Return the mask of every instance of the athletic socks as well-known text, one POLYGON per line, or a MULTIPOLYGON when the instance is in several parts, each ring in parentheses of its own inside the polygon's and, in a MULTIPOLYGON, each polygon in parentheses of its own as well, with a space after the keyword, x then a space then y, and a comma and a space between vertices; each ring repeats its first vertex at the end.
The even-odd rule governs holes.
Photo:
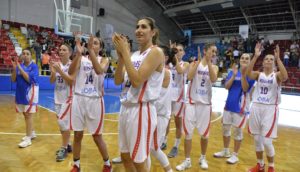
POLYGON ((178 148, 180 143, 180 139, 177 139, 176 137, 174 147, 178 148))
POLYGON ((75 166, 80 167, 80 159, 73 159, 74 163, 74 165, 77 165, 75 166))

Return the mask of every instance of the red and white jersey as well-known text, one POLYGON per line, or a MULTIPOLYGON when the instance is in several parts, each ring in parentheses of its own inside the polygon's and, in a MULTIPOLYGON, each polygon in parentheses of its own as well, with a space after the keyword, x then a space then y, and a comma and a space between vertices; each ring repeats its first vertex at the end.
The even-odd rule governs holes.
POLYGON ((189 85, 188 93, 188 99, 189 103, 195 103, 199 102, 203 104, 211 104, 212 94, 212 84, 209 76, 209 72, 208 65, 204 66, 200 63, 197 68, 197 70, 194 77, 191 81, 189 85))
MULTIPOLYGON (((154 100, 158 99, 161 91, 164 74, 164 68, 162 72, 160 72, 154 71, 152 75, 141 85, 137 88, 132 87, 130 80, 126 71, 124 78, 124 88, 122 91, 120 98, 121 103, 125 104, 130 103, 137 103, 154 101, 154 100)), ((150 47, 145 51, 141 54, 140 55, 140 51, 137 51, 132 54, 131 59, 135 69, 138 70, 145 58, 146 58, 152 47, 150 47)))
MULTIPOLYGON (((182 74, 178 74, 178 73, 175 66, 173 66, 170 62, 170 67, 169 65, 172 74, 171 91, 171 97, 172 101, 180 102, 184 102, 184 90, 185 82, 187 78, 187 73, 182 74)), ((179 64, 182 68, 184 64, 184 63, 182 60, 179 64)))
POLYGON ((255 89, 253 93, 253 97, 252 102, 254 103, 269 104, 276 105, 280 103, 280 92, 281 90, 280 85, 278 85, 275 72, 271 73, 268 77, 264 72, 261 72, 256 83, 255 89))
MULTIPOLYGON (((70 98, 72 95, 72 85, 68 85, 66 82, 58 72, 56 72, 56 79, 55 83, 54 98, 55 104, 62 104, 67 102, 68 98, 70 98)), ((68 72, 71 62, 69 62, 65 65, 64 66, 61 62, 60 65, 61 69, 64 73, 68 74, 68 72)))
MULTIPOLYGON (((103 88, 105 74, 103 74, 97 75, 93 67, 91 60, 87 57, 83 56, 81 60, 81 62, 79 70, 76 78, 75 87, 75 93, 81 95, 89 97, 102 97, 104 94, 104 86, 103 88)), ((102 57, 98 55, 97 59, 100 64, 102 57)))
POLYGON ((165 116, 166 118, 170 118, 171 114, 171 102, 170 96, 172 85, 171 83, 172 75, 171 71, 167 69, 164 70, 167 70, 170 74, 170 82, 168 87, 166 88, 162 88, 158 99, 155 104, 156 110, 157 110, 157 114, 161 116, 165 116))

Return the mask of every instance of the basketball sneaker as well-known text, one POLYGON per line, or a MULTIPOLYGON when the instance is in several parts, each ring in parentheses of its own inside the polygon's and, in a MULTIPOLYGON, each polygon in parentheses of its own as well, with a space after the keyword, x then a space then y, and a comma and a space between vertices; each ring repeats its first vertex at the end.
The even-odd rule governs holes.
POLYGON ((57 163, 58 162, 62 162, 61 161, 65 160, 65 159, 67 156, 67 149, 63 148, 60 148, 58 151, 56 158, 57 163))
POLYGON ((166 143, 162 143, 161 148, 160 146, 161 150, 166 150, 167 148, 167 144, 166 143))
POLYGON ((168 156, 170 158, 176 157, 178 153, 178 148, 174 146, 169 153, 168 156))
POLYGON ((112 172, 112 167, 111 163, 108 167, 108 165, 104 165, 103 168, 102 172, 112 172))
POLYGON ((226 162, 229 164, 234 164, 238 162, 239 160, 239 158, 235 155, 234 154, 229 158, 228 158, 226 162))
MULTIPOLYGON (((36 131, 32 131, 31 137, 30 135, 31 140, 35 139, 37 136, 35 132, 36 131)), ((21 139, 24 141, 27 136, 25 136, 21 139)))
POLYGON ((31 142, 31 138, 27 136, 25 136, 24 140, 20 143, 17 145, 21 148, 25 148, 31 145, 32 143, 31 142))
POLYGON ((176 170, 181 171, 185 171, 183 170, 188 169, 192 167, 191 162, 186 160, 184 160, 180 165, 176 166, 176 170))
POLYGON ((264 166, 261 167, 259 163, 256 163, 258 164, 254 167, 248 170, 248 172, 264 172, 265 170, 264 171, 264 166))
POLYGON ((67 152, 70 153, 72 152, 72 147, 69 143, 67 146, 67 152))
POLYGON ((116 163, 122 163, 122 161, 121 157, 117 157, 112 159, 112 163, 118 164, 116 163))
POLYGON ((74 164, 73 167, 70 172, 80 172, 80 167, 79 167, 74 164))
POLYGON ((199 160, 200 167, 205 170, 208 169, 208 164, 206 159, 204 156, 202 159, 202 156, 199 160))
POLYGON ((270 167, 269 165, 268 170, 268 172, 275 172, 275 171, 274 167, 270 167))
POLYGON ((228 152, 223 150, 224 151, 221 151, 216 153, 215 152, 213 156, 216 158, 227 158, 231 157, 229 150, 228 152))

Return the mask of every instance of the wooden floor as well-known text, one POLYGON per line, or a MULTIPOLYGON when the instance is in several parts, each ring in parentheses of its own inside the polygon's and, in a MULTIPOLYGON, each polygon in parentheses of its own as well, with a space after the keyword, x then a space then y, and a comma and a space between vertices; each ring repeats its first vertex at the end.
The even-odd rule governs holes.
MULTIPOLYGON (((17 144, 24 135, 25 128, 23 116, 15 112, 14 103, 14 97, 1 95, 0 97, 0 172, 57 172, 69 171, 72 163, 72 155, 70 154, 64 162, 55 162, 55 151, 59 148, 61 141, 56 120, 55 114, 43 108, 39 108, 39 112, 35 115, 34 119, 35 129, 38 135, 30 147, 23 149, 18 148, 17 144)), ((253 143, 253 138, 245 132, 245 138, 239 155, 240 161, 237 165, 230 165, 226 164, 226 159, 216 159, 212 157, 213 153, 222 149, 222 142, 221 125, 220 120, 215 120, 211 126, 209 143, 207 157, 209 169, 205 171, 216 172, 245 172, 250 167, 256 164, 256 160, 253 143)), ((293 172, 300 171, 300 163, 299 159, 300 153, 300 128, 291 128, 284 126, 279 126, 279 139, 274 141, 276 152, 276 159, 275 167, 278 172, 293 172)), ((94 144, 90 135, 86 135, 83 141, 82 148, 81 161, 82 171, 86 172, 101 171, 103 163, 95 145, 94 144)), ((105 115, 104 138, 108 146, 109 154, 111 159, 119 155, 118 150, 118 141, 117 128, 118 128, 117 115, 105 115)), ((200 155, 199 136, 194 134, 192 154, 192 168, 186 171, 192 172, 197 171, 202 171, 198 164, 198 159, 200 155)), ((180 147, 179 156, 170 160, 173 170, 184 159, 183 138, 180 147)), ((163 171, 156 160, 152 159, 152 172, 159 172, 163 171)), ((171 130, 169 137, 167 153, 173 145, 175 131, 171 130)), ((124 172, 123 165, 112 165, 115 172, 124 172)), ((215 114, 214 119, 219 118, 215 114)), ((174 128, 173 121, 171 128, 174 128)))

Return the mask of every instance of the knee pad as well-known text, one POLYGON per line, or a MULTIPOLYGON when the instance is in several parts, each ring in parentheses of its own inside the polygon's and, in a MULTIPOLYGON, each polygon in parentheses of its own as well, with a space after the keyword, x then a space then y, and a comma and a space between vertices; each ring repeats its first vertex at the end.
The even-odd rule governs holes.
POLYGON ((261 152, 259 151, 264 151, 263 138, 262 136, 258 135, 254 135, 255 144, 256 150, 256 151, 261 152))
POLYGON ((160 163, 163 168, 167 167, 170 163, 169 162, 168 158, 167 157, 161 149, 159 149, 156 151, 152 149, 151 150, 151 155, 153 155, 160 163))
POLYGON ((186 135, 185 136, 186 141, 187 140, 191 140, 193 135, 194 134, 188 134, 186 135))
POLYGON ((223 136, 227 137, 231 136, 231 125, 227 124, 223 124, 223 136))
POLYGON ((204 139, 206 140, 210 137, 207 136, 203 137, 205 136, 201 136, 201 139, 204 139))
POLYGON ((234 132, 234 139, 237 140, 242 140, 243 138, 243 132, 241 128, 235 127, 234 132))
POLYGON ((268 157, 273 157, 275 154, 274 145, 273 147, 272 141, 273 139, 272 138, 268 138, 264 137, 263 140, 263 144, 265 148, 266 154, 268 157))
POLYGON ((58 123, 59 125, 60 131, 68 131, 69 129, 65 124, 63 121, 58 119, 58 123))

